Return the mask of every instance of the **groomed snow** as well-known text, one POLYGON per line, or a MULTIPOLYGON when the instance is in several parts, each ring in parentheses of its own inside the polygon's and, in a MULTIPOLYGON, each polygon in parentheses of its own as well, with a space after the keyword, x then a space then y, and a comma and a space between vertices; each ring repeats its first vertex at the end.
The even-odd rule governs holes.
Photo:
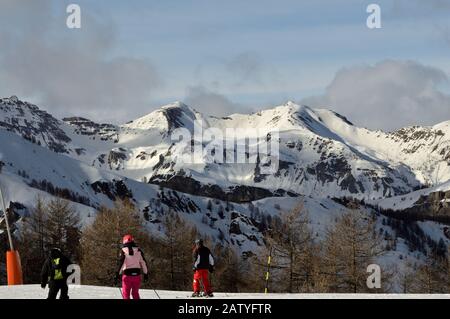
MULTIPOLYGON (((450 294, 436 294, 432 295, 420 294, 274 294, 252 293, 215 293, 214 299, 417 299, 421 298, 432 299, 450 299, 450 294)), ((117 287, 109 287, 89 286, 81 285, 83 286, 69 288, 69 295, 71 299, 121 299, 121 293, 117 287)), ((21 286, 0 286, 0 299, 45 299, 49 289, 43 289, 38 285, 23 285, 21 286)), ((189 299, 191 292, 183 291, 176 291, 156 290, 162 299, 189 299)), ((141 289, 141 299, 159 299, 153 290, 141 289)))

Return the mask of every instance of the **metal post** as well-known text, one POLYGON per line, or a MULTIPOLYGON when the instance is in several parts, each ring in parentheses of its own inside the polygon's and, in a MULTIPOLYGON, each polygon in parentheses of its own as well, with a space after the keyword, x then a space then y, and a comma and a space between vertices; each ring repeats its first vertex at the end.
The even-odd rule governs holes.
POLYGON ((10 250, 13 251, 14 251, 14 247, 11 234, 9 223, 8 219, 7 212, 5 205, 5 203, 2 190, 0 184, 0 196, 2 204, 3 212, 4 212, 4 216, 7 232, 9 242, 10 250))
POLYGON ((265 281, 265 288, 264 293, 267 294, 268 292, 268 288, 270 273, 270 269, 272 253, 272 246, 269 251, 269 255, 268 258, 266 274, 265 281))

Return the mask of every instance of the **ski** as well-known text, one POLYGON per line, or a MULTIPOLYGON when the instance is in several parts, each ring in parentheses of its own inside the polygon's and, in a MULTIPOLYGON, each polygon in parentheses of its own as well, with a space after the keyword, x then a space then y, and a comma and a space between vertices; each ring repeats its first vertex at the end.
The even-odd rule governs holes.
POLYGON ((206 293, 202 293, 196 296, 192 295, 187 296, 189 297, 187 298, 194 298, 192 299, 199 298, 213 298, 214 296, 213 294, 209 295, 205 294, 206 293))

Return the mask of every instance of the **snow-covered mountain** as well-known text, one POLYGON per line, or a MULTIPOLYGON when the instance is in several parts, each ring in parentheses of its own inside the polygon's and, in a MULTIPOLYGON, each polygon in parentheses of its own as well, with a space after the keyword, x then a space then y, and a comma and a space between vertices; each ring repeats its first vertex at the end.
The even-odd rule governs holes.
MULTIPOLYGON (((353 197, 371 205, 363 208, 369 212, 375 207, 402 212, 408 216, 424 219, 423 229, 437 240, 444 239, 439 222, 450 222, 450 209, 446 209, 450 192, 450 121, 431 127, 411 127, 392 132, 372 131, 355 126, 345 117, 329 110, 311 108, 291 102, 252 114, 234 114, 221 118, 205 116, 179 101, 165 106, 142 117, 122 125, 99 123, 80 117, 58 119, 34 105, 21 101, 16 97, 0 99, 0 181, 8 201, 13 202, 17 215, 26 214, 38 194, 63 197, 72 201, 88 224, 91 220, 100 205, 111 205, 116 198, 129 197, 145 215, 149 231, 158 232, 161 216, 166 209, 174 209, 203 233, 236 247, 243 253, 252 253, 264 245, 261 232, 262 216, 275 215, 290 209, 303 200, 315 231, 319 234, 348 208, 338 198, 353 197), (202 140, 173 140, 172 135, 178 128, 194 133, 196 123, 202 123, 203 129, 214 128, 224 132, 228 129, 258 129, 250 132, 260 139, 256 142, 266 141, 275 131, 279 132, 279 167, 274 173, 263 172, 264 163, 258 160, 253 163, 228 163, 208 161, 206 156, 201 156, 192 164, 179 159, 202 140), (436 213, 427 213, 430 207, 436 208, 436 213)), ((235 150, 226 142, 222 151, 225 158, 234 158, 235 150)))
MULTIPOLYGON (((355 127, 345 117, 328 110, 316 110, 290 102, 275 108, 248 115, 234 114, 224 118, 206 117, 184 104, 176 102, 131 122, 108 130, 107 134, 100 132, 89 136, 89 143, 78 139, 77 143, 70 143, 70 150, 85 150, 70 152, 70 156, 100 168, 115 170, 120 174, 136 180, 145 180, 187 192, 203 195, 211 195, 210 185, 220 185, 225 193, 237 186, 253 189, 254 200, 277 192, 310 195, 317 197, 350 196, 363 199, 377 199, 404 194, 423 187, 436 185, 450 179, 449 150, 450 131, 446 123, 430 128, 415 127, 403 129, 393 133, 375 132, 355 127), (276 130, 280 131, 280 158, 278 171, 273 174, 261 174, 258 163, 242 164, 210 163, 201 158, 192 165, 177 160, 191 145, 173 142, 170 135, 174 130, 181 127, 193 132, 194 121, 201 121, 204 129, 217 128, 224 132, 229 128, 240 129, 257 128, 261 136, 276 130), (91 145, 96 138, 102 142, 91 145)), ((224 157, 232 157, 235 150, 224 148, 224 157)), ((75 128, 75 132, 81 132, 79 123, 67 121, 75 128)), ((230 199, 239 202, 238 196, 229 195, 230 199)))

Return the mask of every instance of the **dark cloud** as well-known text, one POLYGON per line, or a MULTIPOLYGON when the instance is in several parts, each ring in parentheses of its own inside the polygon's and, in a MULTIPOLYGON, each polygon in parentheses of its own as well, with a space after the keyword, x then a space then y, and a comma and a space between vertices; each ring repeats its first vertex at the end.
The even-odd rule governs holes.
POLYGON ((251 90, 273 84, 278 78, 275 71, 265 64, 261 56, 255 52, 246 51, 239 54, 235 55, 228 59, 219 59, 214 67, 203 65, 199 65, 196 71, 197 72, 198 84, 186 87, 186 93, 185 102, 205 114, 219 116, 224 116, 236 113, 247 113, 255 110, 249 105, 234 102, 224 95, 218 92, 223 91, 242 92, 243 88, 251 90))
POLYGON ((364 65, 345 68, 337 72, 333 80, 326 90, 324 95, 305 99, 301 102, 314 107, 321 107, 330 108, 345 115, 355 123, 369 128, 391 130, 412 124, 430 125, 450 119, 450 96, 439 89, 443 85, 448 84, 448 77, 442 70, 410 61, 385 60, 374 65, 364 65))
POLYGON ((245 112, 247 108, 237 103, 232 102, 225 96, 221 94, 211 91, 206 88, 202 86, 197 86, 193 87, 189 87, 187 90, 187 94, 185 100, 186 103, 200 112, 204 114, 218 116, 224 116, 229 115, 235 113, 240 113, 245 112))
POLYGON ((154 66, 147 60, 139 58, 113 56, 116 40, 116 34, 114 24, 106 19, 97 17, 82 9, 82 28, 78 30, 65 28, 66 14, 64 5, 54 7, 55 2, 47 0, 38 1, 32 0, 2 0, 0 7, 0 39, 2 43, 0 54, 0 96, 15 95, 38 103, 58 116, 80 114, 94 117, 101 116, 104 121, 125 117, 131 110, 137 113, 145 108, 155 88, 161 85, 161 80, 154 66))
POLYGON ((207 63, 198 65, 195 71, 195 75, 198 81, 196 85, 205 87, 213 91, 226 89, 227 90, 239 91, 244 88, 252 90, 261 88, 265 89, 277 83, 282 81, 281 75, 274 67, 267 63, 259 53, 252 51, 245 51, 227 58, 216 58, 213 63, 207 63))

